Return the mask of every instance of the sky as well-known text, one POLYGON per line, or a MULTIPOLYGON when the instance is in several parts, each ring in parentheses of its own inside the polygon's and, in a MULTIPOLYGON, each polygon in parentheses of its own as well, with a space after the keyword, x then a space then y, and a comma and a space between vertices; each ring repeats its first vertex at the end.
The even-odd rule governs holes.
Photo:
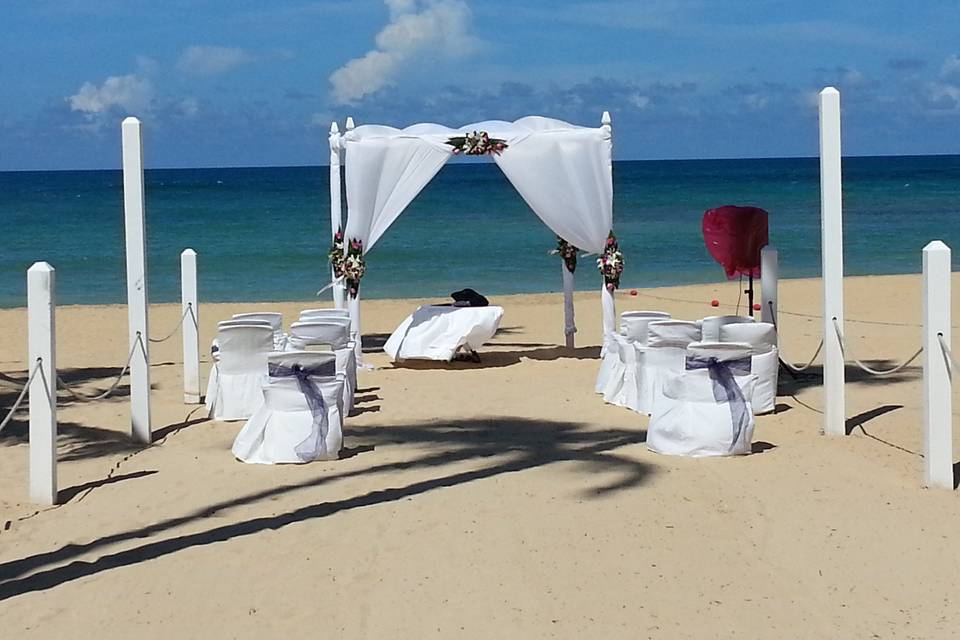
POLYGON ((817 153, 817 92, 827 85, 841 90, 845 155, 960 153, 960 15, 956 0, 766 0, 529 0, 1 0, 0 27, 0 170, 114 168, 120 165, 120 120, 130 114, 143 120, 147 167, 326 165, 330 123, 352 115, 357 122, 403 126, 425 120, 455 126, 488 119, 512 120, 532 113, 597 127, 604 109, 613 117, 615 158, 642 159, 810 156, 817 153))

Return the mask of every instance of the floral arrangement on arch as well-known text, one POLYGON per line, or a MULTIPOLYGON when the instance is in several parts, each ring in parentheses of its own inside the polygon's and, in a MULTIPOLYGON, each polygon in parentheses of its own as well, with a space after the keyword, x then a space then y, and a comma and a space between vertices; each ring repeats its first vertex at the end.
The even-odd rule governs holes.
POLYGON ((478 156, 487 154, 498 155, 508 147, 504 139, 492 138, 484 131, 478 132, 474 131, 463 136, 455 136, 448 139, 445 143, 453 147, 453 155, 474 155, 478 156))
POLYGON ((344 259, 343 264, 343 275, 349 294, 351 298, 356 298, 359 291, 360 282, 365 272, 365 261, 363 255, 363 248, 362 241, 357 239, 350 239, 344 259))
POLYGON ((615 235, 610 231, 605 246, 597 261, 599 270, 604 279, 606 288, 612 293, 619 285, 624 266, 624 262, 623 255, 618 245, 615 235))
POLYGON ((340 227, 334 236, 333 242, 328 253, 329 260, 332 268, 333 274, 335 278, 342 278, 344 275, 344 262, 345 258, 344 251, 344 236, 342 228, 340 227))
POLYGON ((558 235, 557 238, 557 252, 564 261, 566 267, 569 272, 574 273, 577 265, 577 260, 579 249, 558 235))

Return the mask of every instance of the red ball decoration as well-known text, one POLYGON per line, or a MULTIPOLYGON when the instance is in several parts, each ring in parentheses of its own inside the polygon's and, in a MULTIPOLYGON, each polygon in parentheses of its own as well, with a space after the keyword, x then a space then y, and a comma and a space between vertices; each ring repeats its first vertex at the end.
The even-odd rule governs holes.
POLYGON ((629 293, 631 296, 635 296, 639 294, 638 293, 636 289, 631 289, 629 293))
POLYGON ((761 305, 758 303, 754 303, 753 308, 754 311, 760 311, 761 309, 761 305))
POLYGON ((710 305, 713 307, 718 307, 720 303, 719 304, 719 300, 715 299, 714 299, 710 301, 710 305))

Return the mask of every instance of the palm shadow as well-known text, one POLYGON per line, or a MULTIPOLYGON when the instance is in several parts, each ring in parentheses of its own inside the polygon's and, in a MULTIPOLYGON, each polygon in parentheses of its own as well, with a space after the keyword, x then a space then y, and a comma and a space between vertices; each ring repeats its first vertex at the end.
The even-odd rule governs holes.
MULTIPOLYGON (((598 430, 576 423, 509 417, 463 420, 450 423, 422 422, 386 427, 375 427, 345 434, 351 438, 351 451, 365 452, 400 443, 414 447, 421 454, 411 459, 377 464, 373 457, 370 466, 311 477, 296 484, 272 487, 139 528, 119 532, 82 544, 67 544, 55 549, 0 564, 0 600, 56 587, 67 582, 160 558, 188 549, 280 529, 291 524, 324 518, 344 511, 407 500, 441 488, 452 487, 563 462, 577 463, 573 471, 582 470, 586 479, 598 479, 598 470, 616 474, 615 480, 581 490, 586 498, 596 498, 641 485, 653 471, 651 466, 616 450, 646 441, 643 430, 611 429, 598 430), (143 540, 201 521, 233 507, 262 503, 288 493, 319 487, 350 478, 383 475, 382 486, 362 494, 319 503, 313 503, 281 513, 144 542, 143 540), (396 487, 396 472, 414 469, 436 469, 433 477, 396 487), (135 546, 89 559, 81 558, 103 547, 133 540, 135 546), (446 468, 473 460, 478 465, 465 471, 446 468)), ((305 500, 311 501, 316 492, 306 491, 305 500)))
MULTIPOLYGON (((795 395, 806 388, 823 386, 823 365, 813 365, 801 372, 794 372, 781 365, 778 389, 778 395, 795 395)), ((906 367, 897 373, 880 377, 870 374, 857 367, 847 364, 845 368, 845 379, 846 383, 874 386, 882 386, 910 380, 915 380, 922 376, 922 368, 918 366, 912 367, 906 367)), ((880 359, 863 361, 873 369, 884 370, 893 368, 897 363, 890 360, 880 359)))
MULTIPOLYGON (((513 350, 486 350, 478 353, 480 362, 458 358, 451 361, 415 360, 404 360, 390 363, 393 368, 397 368, 417 370, 471 370, 499 368, 516 365, 523 359, 542 361, 551 361, 567 359, 582 360, 599 360, 600 347, 596 346, 578 347, 571 349, 562 346, 554 345, 540 348, 513 350)), ((493 343, 489 346, 497 347, 497 343, 493 343)))

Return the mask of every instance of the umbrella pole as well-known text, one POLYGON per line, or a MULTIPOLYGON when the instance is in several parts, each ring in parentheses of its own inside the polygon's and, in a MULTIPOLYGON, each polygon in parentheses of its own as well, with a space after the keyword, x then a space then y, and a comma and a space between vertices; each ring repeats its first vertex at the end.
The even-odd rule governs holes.
POLYGON ((753 317, 754 315, 754 278, 751 271, 749 275, 749 281, 748 288, 746 292, 748 295, 748 307, 750 316, 753 317))

